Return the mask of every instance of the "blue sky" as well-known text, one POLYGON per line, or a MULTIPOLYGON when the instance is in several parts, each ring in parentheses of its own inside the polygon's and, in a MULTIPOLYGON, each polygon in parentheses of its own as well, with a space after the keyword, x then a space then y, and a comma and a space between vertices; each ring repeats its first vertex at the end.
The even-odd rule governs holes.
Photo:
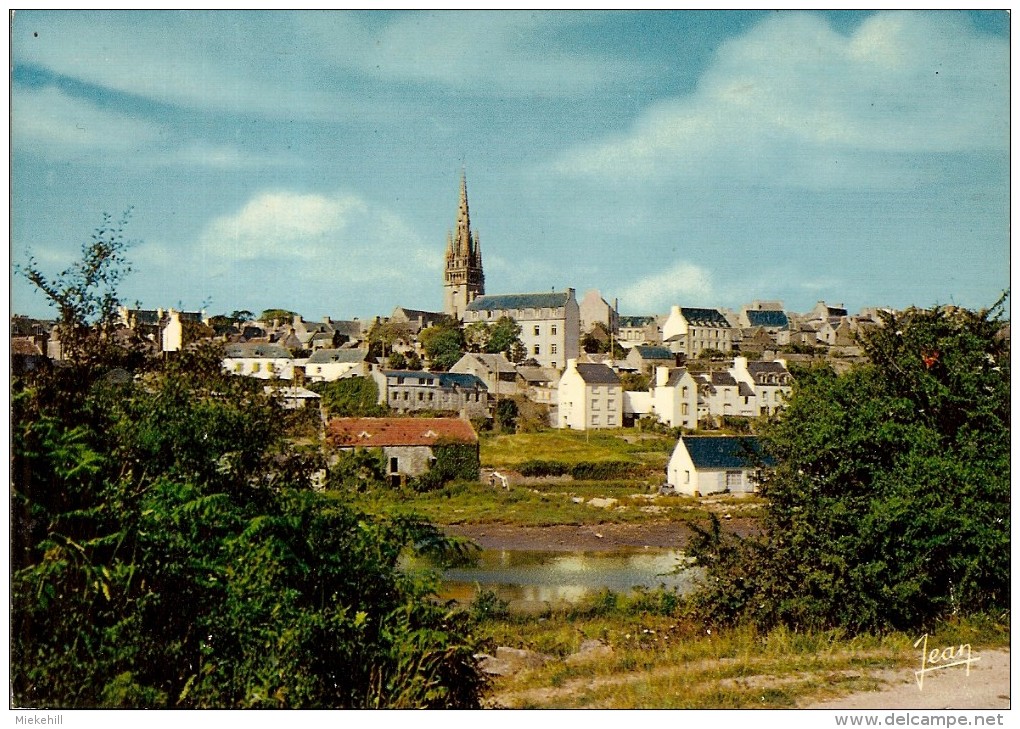
MULTIPOLYGON (((865 306, 991 305, 1009 284, 1009 19, 1003 12, 392 12, 23 11, 12 20, 11 255, 15 267, 31 253, 52 274, 71 263, 103 214, 134 210, 127 230, 133 271, 121 287, 125 302, 221 313, 282 306, 312 319, 386 316, 396 307, 442 309, 442 260, 447 232, 454 226, 461 169, 466 170, 473 227, 480 233, 488 294, 597 288, 625 314, 666 313, 671 305, 737 307, 754 299, 781 299, 791 311, 806 311, 821 299, 857 310, 865 306)), ((43 298, 12 272, 12 311, 35 316, 53 315, 43 298)))

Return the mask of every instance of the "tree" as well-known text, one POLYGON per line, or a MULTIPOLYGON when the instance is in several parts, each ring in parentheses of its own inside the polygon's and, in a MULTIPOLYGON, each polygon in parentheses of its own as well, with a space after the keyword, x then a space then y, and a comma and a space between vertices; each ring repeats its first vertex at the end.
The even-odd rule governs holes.
POLYGON ((421 331, 419 335, 419 340, 430 363, 431 369, 441 371, 449 370, 463 356, 464 346, 464 335, 459 323, 453 320, 445 320, 421 331))
MULTIPOLYGON (((414 518, 386 519, 358 512, 342 499, 314 492, 312 476, 324 466, 321 454, 297 452, 285 440, 279 402, 263 393, 262 383, 223 372, 221 349, 210 344, 136 370, 130 378, 97 376, 111 364, 100 356, 12 380, 11 435, 11 694, 14 705, 40 707, 319 707, 323 708, 430 707, 477 708, 482 679, 472 655, 478 651, 466 613, 451 611, 434 600, 435 583, 400 571, 399 558, 408 548, 448 554, 457 547, 433 526, 414 518), (63 370, 96 376, 68 380, 63 370)), ((97 269, 118 268, 108 249, 90 253, 97 269)), ((115 270, 91 280, 112 281, 115 270)), ((87 289, 82 300, 96 301, 87 289)))
POLYGON ((489 338, 485 348, 485 352, 493 354, 502 353, 512 360, 514 352, 518 350, 523 350, 523 344, 520 338, 523 329, 514 319, 508 316, 501 316, 492 326, 489 331, 489 338))
POLYGON ((108 213, 102 214, 102 223, 82 245, 80 259, 52 279, 43 273, 34 256, 30 256, 26 266, 19 271, 27 280, 38 288, 58 312, 57 323, 65 359, 73 363, 79 376, 88 376, 103 361, 114 357, 112 335, 117 323, 120 301, 117 293, 118 285, 132 271, 125 255, 131 244, 123 235, 131 214, 130 208, 116 223, 108 213))
MULTIPOLYGON (((270 324, 275 320, 281 323, 291 322, 297 313, 289 310, 277 308, 263 310, 258 319, 261 322, 270 324)), ((242 312, 246 314, 251 312, 242 312)))
POLYGON ((861 342, 870 362, 838 375, 823 365, 801 371, 783 418, 762 424, 765 447, 778 463, 760 486, 766 505, 761 538, 731 541, 715 530, 706 532, 693 552, 707 571, 706 587, 695 600, 705 613, 731 620, 747 617, 763 626, 840 627, 851 629, 918 628, 943 615, 1009 607, 1010 492, 1009 487, 1009 355, 1007 343, 998 337, 1001 306, 978 312, 948 307, 886 315, 884 323, 861 342))

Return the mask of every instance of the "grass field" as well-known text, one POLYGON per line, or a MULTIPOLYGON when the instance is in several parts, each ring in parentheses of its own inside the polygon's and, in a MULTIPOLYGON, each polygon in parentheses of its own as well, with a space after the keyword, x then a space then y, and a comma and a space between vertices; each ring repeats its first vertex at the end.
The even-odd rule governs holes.
MULTIPOLYGON (((489 705, 510 708, 592 708, 615 709, 658 708, 787 708, 877 687, 877 671, 916 666, 915 636, 901 633, 851 637, 839 631, 807 632, 778 629, 764 635, 747 626, 713 631, 677 616, 667 596, 650 592, 630 599, 605 593, 573 608, 549 611, 538 617, 503 614, 482 620, 482 630, 493 644, 533 650, 547 657, 543 666, 495 678, 488 695, 489 705), (576 651, 589 640, 599 640, 604 648, 588 660, 576 651)), ((1009 616, 985 617, 942 623, 933 628, 931 640, 938 645, 969 643, 976 649, 1009 646, 1009 616)))
POLYGON ((594 431, 549 430, 535 433, 483 436, 480 445, 482 467, 511 470, 524 462, 536 460, 555 461, 570 465, 581 462, 624 461, 662 473, 677 441, 669 436, 630 429, 594 431))

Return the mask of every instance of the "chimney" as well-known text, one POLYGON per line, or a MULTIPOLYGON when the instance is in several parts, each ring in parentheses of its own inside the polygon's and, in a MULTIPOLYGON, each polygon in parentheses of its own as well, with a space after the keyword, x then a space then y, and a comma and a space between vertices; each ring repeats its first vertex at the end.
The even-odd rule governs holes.
POLYGON ((657 366, 655 373, 655 387, 665 387, 668 380, 669 374, 669 368, 664 366, 657 366))

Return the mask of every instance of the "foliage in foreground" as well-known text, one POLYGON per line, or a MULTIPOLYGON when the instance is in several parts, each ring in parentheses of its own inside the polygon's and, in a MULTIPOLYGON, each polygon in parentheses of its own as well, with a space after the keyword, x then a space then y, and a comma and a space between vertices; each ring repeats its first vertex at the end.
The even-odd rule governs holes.
POLYGON ((454 547, 431 525, 411 517, 377 518, 311 491, 309 483, 320 462, 284 448, 280 407, 255 383, 223 373, 216 349, 181 353, 178 358, 137 371, 134 378, 110 377, 110 341, 90 325, 108 320, 115 296, 94 300, 86 289, 117 277, 101 268, 118 264, 101 232, 85 259, 101 269, 83 278, 73 271, 45 290, 58 306, 72 358, 61 367, 12 382, 11 704, 28 707, 325 707, 477 707, 481 688, 469 616, 435 604, 430 581, 402 574, 396 563, 405 548, 443 553, 454 547))
POLYGON ((1003 322, 991 311, 972 312, 949 307, 887 315, 885 325, 862 343, 871 362, 838 376, 827 369, 816 369, 799 378, 783 418, 766 426, 762 435, 778 466, 761 486, 765 504, 762 537, 740 541, 722 534, 718 527, 706 532, 693 552, 708 572, 704 590, 696 598, 704 617, 728 623, 746 617, 761 626, 842 627, 852 630, 916 629, 944 616, 1009 607, 1010 492, 1009 487, 1009 356, 1007 343, 998 335, 1003 322))

